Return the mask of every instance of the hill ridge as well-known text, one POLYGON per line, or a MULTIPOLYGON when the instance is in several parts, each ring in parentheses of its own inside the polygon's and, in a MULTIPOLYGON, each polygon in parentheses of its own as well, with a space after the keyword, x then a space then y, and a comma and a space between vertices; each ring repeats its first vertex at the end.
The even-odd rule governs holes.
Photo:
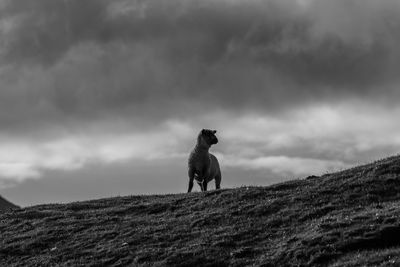
POLYGON ((249 266, 393 266, 400 264, 400 162, 400 156, 393 156, 382 160, 334 173, 286 182, 264 187, 247 186, 238 188, 187 194, 128 196, 62 204, 46 204, 13 211, 0 215, 0 266, 54 265, 69 266, 127 266, 249 266))
POLYGON ((18 206, 10 202, 4 198, 0 195, 0 212, 7 211, 7 210, 19 208, 18 206))

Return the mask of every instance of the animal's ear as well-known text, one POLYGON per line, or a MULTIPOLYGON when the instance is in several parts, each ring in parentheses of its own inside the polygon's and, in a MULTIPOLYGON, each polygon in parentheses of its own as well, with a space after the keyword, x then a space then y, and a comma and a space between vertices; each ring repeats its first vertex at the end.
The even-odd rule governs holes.
POLYGON ((215 134, 218 132, 215 130, 212 131, 214 135, 215 134))

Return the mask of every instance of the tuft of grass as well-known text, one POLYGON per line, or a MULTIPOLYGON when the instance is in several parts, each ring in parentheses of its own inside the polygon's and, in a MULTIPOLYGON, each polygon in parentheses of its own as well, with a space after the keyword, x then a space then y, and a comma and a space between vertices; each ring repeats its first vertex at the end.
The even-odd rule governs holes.
POLYGON ((64 204, 49 204, 8 211, 0 215, 0 266, 228 266, 400 266, 400 157, 396 156, 335 173, 309 177, 265 187, 245 187, 187 194, 120 197, 64 204))

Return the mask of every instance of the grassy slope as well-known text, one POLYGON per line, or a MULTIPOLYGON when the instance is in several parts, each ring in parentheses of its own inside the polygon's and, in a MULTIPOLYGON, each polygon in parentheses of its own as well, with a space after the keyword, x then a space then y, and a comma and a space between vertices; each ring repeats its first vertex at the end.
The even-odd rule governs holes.
POLYGON ((15 205, 8 201, 2 197, 0 195, 0 213, 3 212, 7 211, 6 210, 18 208, 19 207, 15 205))
POLYGON ((197 265, 242 266, 246 265, 279 266, 319 266, 360 266, 367 265, 400 266, 400 157, 392 157, 375 163, 332 174, 265 187, 246 187, 188 194, 121 197, 60 205, 55 204, 30 207, 0 215, 0 266, 49 266, 58 264, 62 266, 93 266, 106 265, 123 266, 127 264, 147 266, 154 265, 192 266, 197 265))

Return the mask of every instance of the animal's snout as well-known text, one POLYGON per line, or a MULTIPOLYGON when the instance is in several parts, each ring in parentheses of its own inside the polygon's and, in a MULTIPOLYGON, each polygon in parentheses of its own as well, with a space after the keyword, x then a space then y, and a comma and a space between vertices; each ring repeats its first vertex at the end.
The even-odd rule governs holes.
POLYGON ((214 137, 212 141, 213 141, 213 144, 217 144, 218 142, 218 138, 216 137, 214 137))

